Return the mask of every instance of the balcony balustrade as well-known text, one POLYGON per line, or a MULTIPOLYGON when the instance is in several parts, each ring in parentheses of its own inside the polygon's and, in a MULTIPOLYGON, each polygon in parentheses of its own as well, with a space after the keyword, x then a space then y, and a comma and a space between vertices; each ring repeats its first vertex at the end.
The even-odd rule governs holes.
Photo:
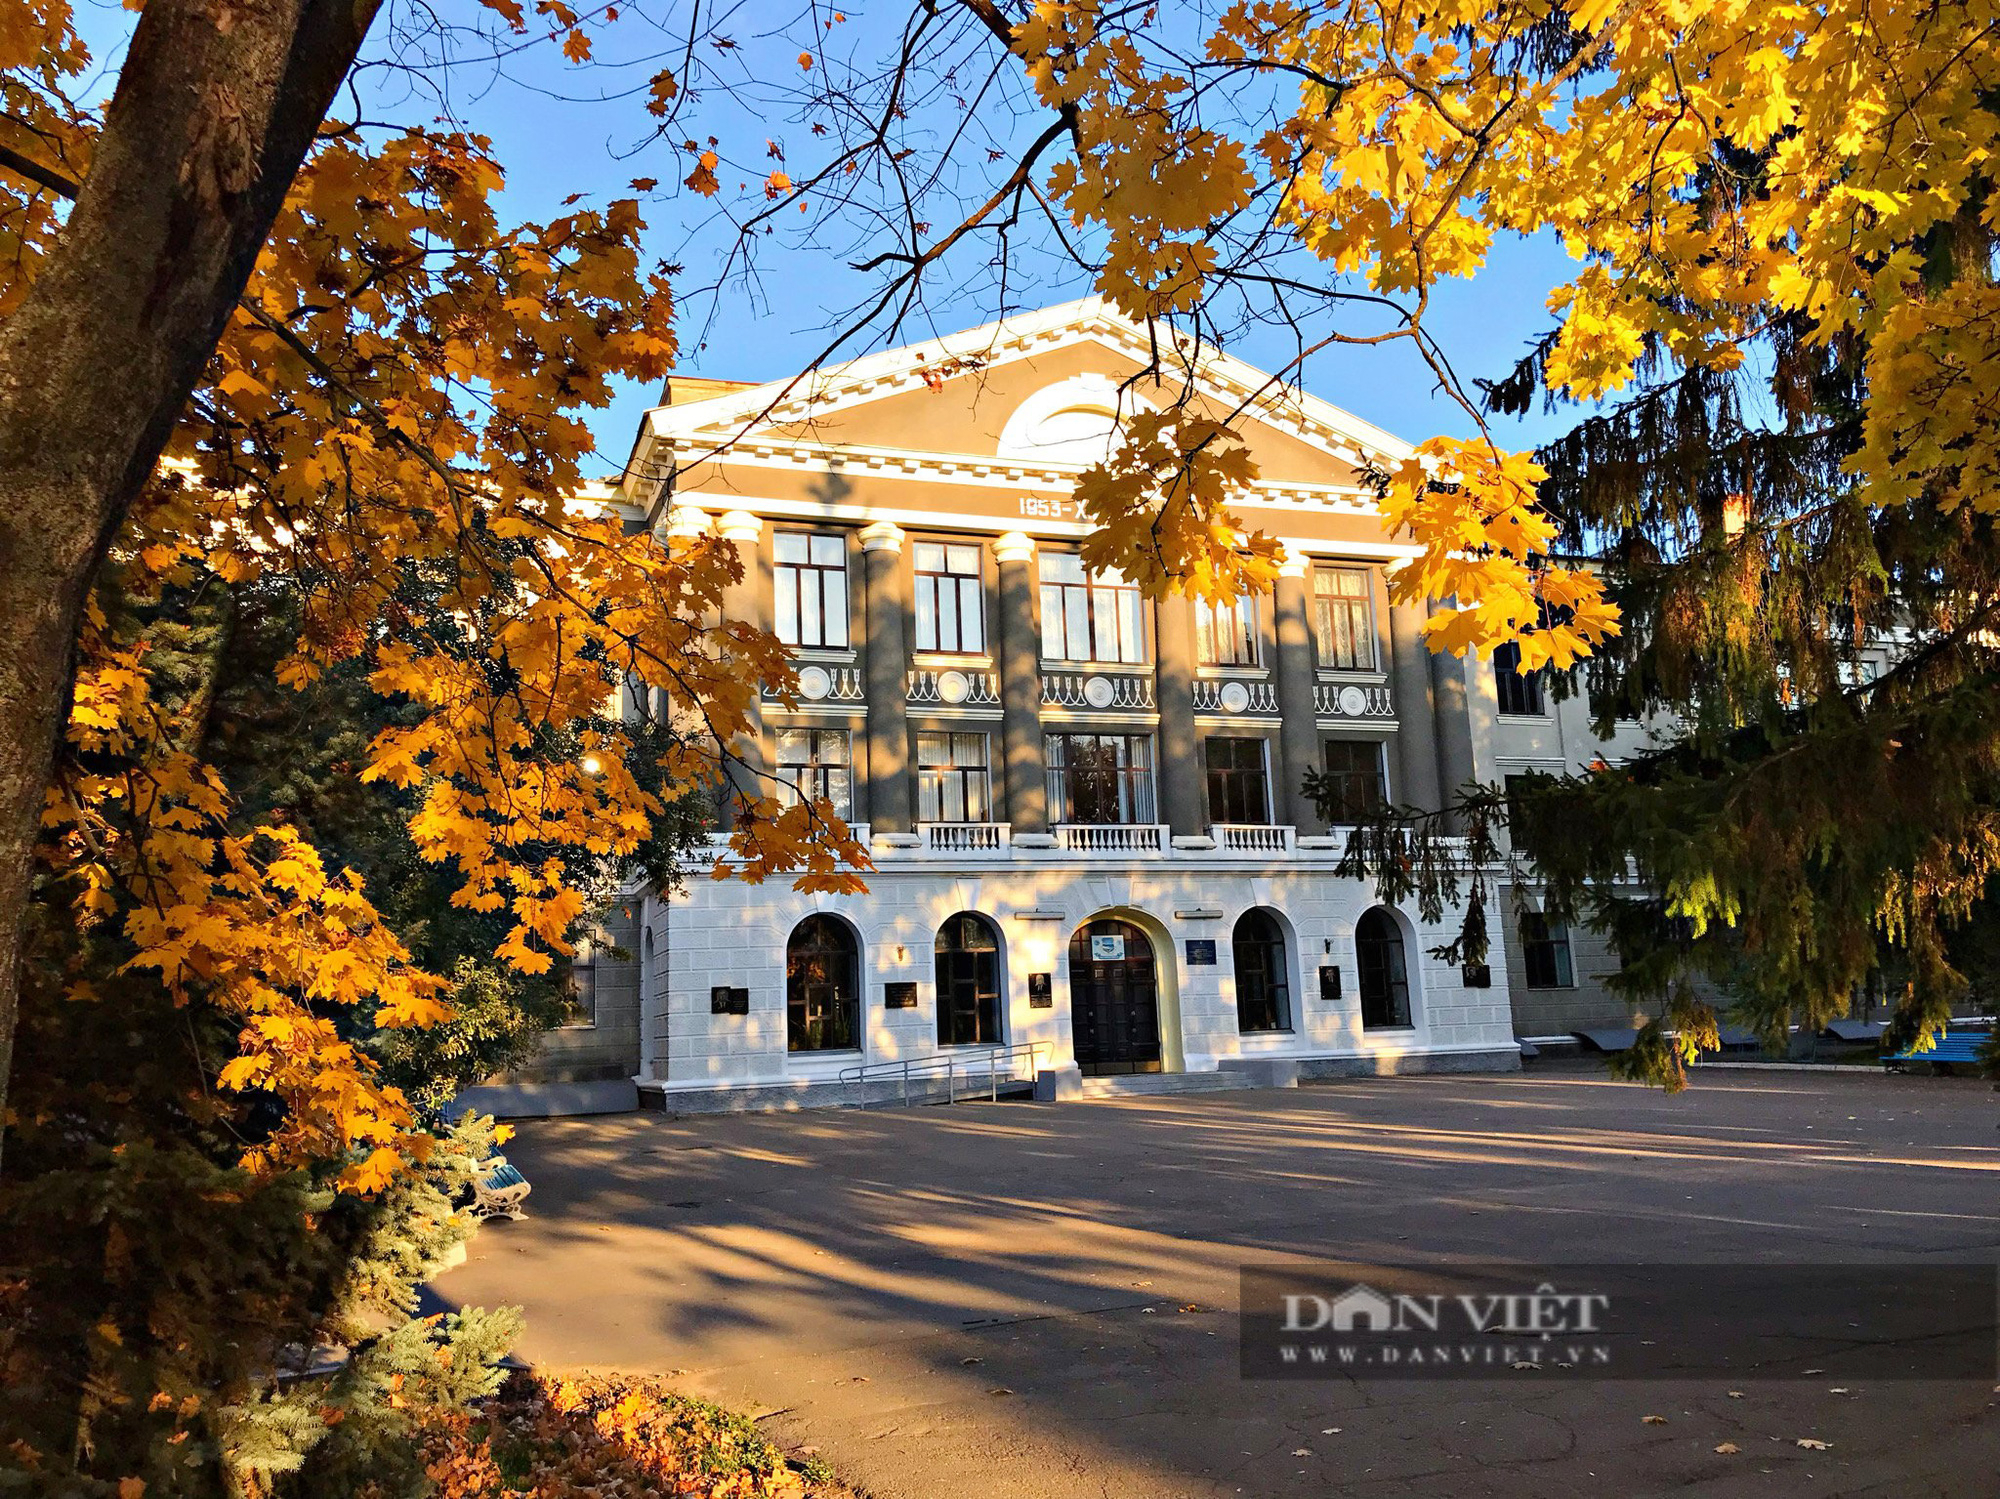
POLYGON ((1211 826, 1210 832, 1218 851, 1229 853, 1270 854, 1290 854, 1296 849, 1295 829, 1289 825, 1217 824, 1211 826))
POLYGON ((1152 824, 1059 824, 1055 830, 1058 847, 1067 852, 1090 853, 1163 853, 1169 845, 1165 826, 1152 824))
POLYGON ((1011 843, 1011 828, 1009 824, 986 822, 949 823, 933 822, 919 824, 923 849, 936 853, 1003 853, 1008 851, 1011 843))

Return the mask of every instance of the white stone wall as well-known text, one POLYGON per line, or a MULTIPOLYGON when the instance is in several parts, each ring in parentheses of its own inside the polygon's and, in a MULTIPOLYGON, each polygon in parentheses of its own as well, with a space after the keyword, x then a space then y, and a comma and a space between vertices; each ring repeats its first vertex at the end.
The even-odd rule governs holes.
POLYGON ((1358 1058, 1388 1072, 1399 1058, 1512 1053, 1513 1035, 1504 964, 1492 964, 1492 988, 1466 988, 1458 972, 1426 952, 1456 933, 1454 912, 1433 929, 1400 912, 1411 981, 1414 1027, 1405 1031, 1363 1031, 1353 938, 1357 919, 1374 903, 1370 887, 1298 864, 1280 867, 1178 859, 1114 869, 1072 861, 879 864, 862 896, 807 895, 775 883, 756 886, 695 876, 674 898, 645 904, 656 969, 645 984, 646 1074, 673 1091, 831 1083, 845 1067, 937 1055, 932 943, 943 919, 965 909, 989 916, 1001 934, 1006 1042, 1042 1042, 1041 1066, 1067 1064, 1073 1057, 1067 947, 1078 925, 1111 913, 1137 923, 1154 939, 1166 1070, 1208 1071, 1230 1057, 1358 1058), (817 911, 847 919, 860 936, 863 1048, 859 1053, 792 1055, 786 1049, 785 945, 795 924, 817 911), (1289 937, 1292 1030, 1243 1036, 1237 1027, 1231 938, 1236 918, 1257 905, 1273 910, 1289 937), (711 988, 727 984, 750 989, 748 1016, 712 1015, 711 988), (915 1010, 886 1010, 883 986, 898 979, 918 984, 915 1010), (1054 1007, 1030 1008, 1028 975, 1053 974, 1054 1007), (1343 970, 1339 1002, 1321 1001, 1318 969, 1331 962, 1343 970), (1184 959, 1188 938, 1215 942, 1216 964, 1190 967, 1184 959))

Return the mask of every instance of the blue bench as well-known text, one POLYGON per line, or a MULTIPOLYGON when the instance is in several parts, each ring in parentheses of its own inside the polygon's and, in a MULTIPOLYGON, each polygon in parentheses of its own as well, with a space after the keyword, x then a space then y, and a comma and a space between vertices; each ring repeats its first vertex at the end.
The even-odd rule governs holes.
POLYGON ((1885 1065, 1894 1066, 1917 1063, 1976 1065, 1979 1060, 1978 1053, 1991 1033, 1984 1029, 1948 1029, 1936 1035, 1934 1049, 1927 1051, 1906 1050, 1883 1058, 1885 1065))

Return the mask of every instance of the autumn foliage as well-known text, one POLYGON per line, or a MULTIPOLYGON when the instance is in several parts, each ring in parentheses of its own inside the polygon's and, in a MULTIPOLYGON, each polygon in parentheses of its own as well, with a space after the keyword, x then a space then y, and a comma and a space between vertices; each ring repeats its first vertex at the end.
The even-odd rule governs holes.
POLYGON ((417 1433, 423 1462, 439 1499, 574 1499, 616 1493, 697 1499, 846 1499, 851 1494, 814 1461, 794 1465, 747 1420, 700 1400, 673 1392, 657 1379, 589 1375, 566 1378, 516 1377, 476 1413, 441 1412, 417 1433))

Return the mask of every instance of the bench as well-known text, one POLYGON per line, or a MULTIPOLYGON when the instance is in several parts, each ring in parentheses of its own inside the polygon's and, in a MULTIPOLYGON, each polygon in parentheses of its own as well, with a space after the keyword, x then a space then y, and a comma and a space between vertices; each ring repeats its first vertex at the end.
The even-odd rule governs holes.
POLYGON ((484 1174, 474 1182, 471 1213, 482 1220, 497 1216, 518 1220, 526 1216, 522 1203, 532 1190, 531 1185, 503 1156, 496 1155, 487 1162, 484 1174))
POLYGON ((1911 1063, 1931 1063, 1943 1068, 1952 1065, 1976 1065, 1979 1060, 1978 1053, 1991 1033, 1984 1029, 1948 1029, 1936 1035, 1934 1048, 1928 1051, 1908 1050, 1882 1058, 1885 1065, 1899 1070, 1911 1063))

